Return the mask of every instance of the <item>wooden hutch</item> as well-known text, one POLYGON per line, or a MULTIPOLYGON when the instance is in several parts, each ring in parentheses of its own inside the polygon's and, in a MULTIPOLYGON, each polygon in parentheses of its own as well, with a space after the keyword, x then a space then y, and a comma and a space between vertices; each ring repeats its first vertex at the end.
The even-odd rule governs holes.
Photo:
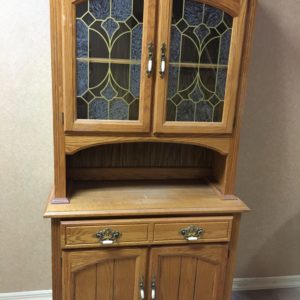
POLYGON ((242 111, 244 102, 255 11, 256 0, 50 0, 51 6, 55 170, 55 181, 45 215, 52 220, 53 300, 230 300, 241 214, 249 209, 234 193, 234 188, 242 111))

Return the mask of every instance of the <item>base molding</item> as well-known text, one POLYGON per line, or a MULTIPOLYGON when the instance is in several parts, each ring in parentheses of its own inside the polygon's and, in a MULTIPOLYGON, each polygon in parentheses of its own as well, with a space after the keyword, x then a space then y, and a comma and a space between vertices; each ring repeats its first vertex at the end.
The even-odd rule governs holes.
POLYGON ((37 291, 20 292, 10 293, 0 293, 0 300, 52 300, 52 291, 50 290, 41 290, 37 291))
POLYGON ((300 288, 300 275, 296 275, 292 276, 288 276, 270 277, 248 278, 238 278, 234 279, 233 288, 234 291, 238 291, 261 290, 278 289, 293 288, 300 288))
MULTIPOLYGON (((254 278, 238 278, 234 280, 233 286, 233 290, 236 291, 260 290, 273 289, 296 288, 300 288, 300 275, 296 275, 294 276, 268 277, 254 278)), ((0 300, 52 300, 52 290, 42 290, 40 291, 23 292, 9 293, 0 293, 0 300)))

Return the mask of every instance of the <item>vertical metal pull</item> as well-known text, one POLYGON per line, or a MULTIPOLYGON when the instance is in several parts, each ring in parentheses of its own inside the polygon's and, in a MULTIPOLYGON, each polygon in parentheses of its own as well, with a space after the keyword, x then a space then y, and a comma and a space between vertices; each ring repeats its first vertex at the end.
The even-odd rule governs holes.
POLYGON ((153 69, 153 50, 154 46, 152 42, 151 41, 148 45, 148 58, 147 69, 146 74, 147 72, 148 77, 151 77, 153 69))
POLYGON ((144 282, 144 280, 145 279, 141 278, 139 286, 140 290, 140 300, 144 300, 145 298, 144 282))
POLYGON ((161 49, 161 57, 160 74, 161 78, 163 79, 165 75, 166 69, 166 45, 167 44, 163 43, 161 49))
POLYGON ((152 278, 151 289, 151 300, 155 300, 156 298, 156 281, 155 277, 152 278))

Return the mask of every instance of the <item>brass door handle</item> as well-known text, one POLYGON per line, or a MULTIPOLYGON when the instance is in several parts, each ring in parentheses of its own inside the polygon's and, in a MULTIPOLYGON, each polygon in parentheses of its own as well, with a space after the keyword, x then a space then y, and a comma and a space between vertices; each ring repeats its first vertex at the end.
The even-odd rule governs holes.
POLYGON ((111 245, 115 243, 121 237, 121 233, 118 231, 114 231, 110 228, 107 228, 103 230, 96 233, 96 237, 99 238, 99 242, 100 242, 104 245, 111 245))
POLYGON ((167 50, 166 45, 167 44, 163 43, 161 49, 161 56, 160 73, 160 77, 163 79, 165 75, 166 71, 166 52, 167 50))
POLYGON ((140 299, 143 300, 145 299, 145 295, 144 284, 144 280, 145 279, 141 278, 139 286, 140 290, 140 299))
POLYGON ((153 69, 153 48, 154 46, 152 42, 151 41, 148 45, 148 58, 147 69, 146 74, 147 72, 148 77, 151 77, 153 69))
POLYGON ((199 227, 195 225, 192 225, 188 227, 180 230, 180 233, 186 240, 191 241, 195 241, 199 240, 201 236, 204 232, 204 229, 199 227))
POLYGON ((156 298, 156 281, 155 277, 153 277, 151 285, 151 300, 155 300, 156 298))

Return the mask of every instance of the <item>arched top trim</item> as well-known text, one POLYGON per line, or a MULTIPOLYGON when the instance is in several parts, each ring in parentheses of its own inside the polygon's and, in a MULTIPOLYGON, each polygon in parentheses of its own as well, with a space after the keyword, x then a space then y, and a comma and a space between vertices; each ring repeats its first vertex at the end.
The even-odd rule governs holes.
POLYGON ((194 0, 217 8, 218 8, 226 12, 231 15, 231 16, 236 17, 240 14, 241 8, 241 2, 246 0, 194 0))
MULTIPOLYGON (((194 0, 196 1, 207 4, 211 6, 213 6, 223 10, 228 13, 234 17, 238 16, 240 12, 241 8, 241 2, 245 0, 194 0)), ((71 0, 74 5, 87 1, 89 0, 71 0)))
POLYGON ((187 144, 204 147, 211 149, 223 155, 227 155, 229 153, 231 138, 227 137, 222 138, 206 137, 200 137, 202 138, 194 137, 154 137, 121 137, 85 136, 66 136, 65 141, 65 148, 66 154, 72 155, 81 150, 97 146, 110 144, 123 143, 148 142, 176 143, 181 144, 187 144))

